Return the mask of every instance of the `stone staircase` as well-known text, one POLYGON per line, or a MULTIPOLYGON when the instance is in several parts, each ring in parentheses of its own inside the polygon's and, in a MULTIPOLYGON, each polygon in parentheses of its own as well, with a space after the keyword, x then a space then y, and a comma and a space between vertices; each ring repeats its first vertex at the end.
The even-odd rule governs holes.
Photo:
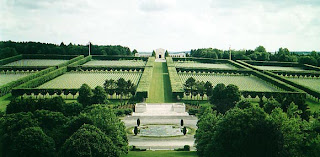
POLYGON ((135 112, 132 113, 132 116, 187 116, 190 115, 186 112, 185 111, 185 104, 181 103, 161 103, 157 104, 149 103, 140 103, 135 105, 135 112))

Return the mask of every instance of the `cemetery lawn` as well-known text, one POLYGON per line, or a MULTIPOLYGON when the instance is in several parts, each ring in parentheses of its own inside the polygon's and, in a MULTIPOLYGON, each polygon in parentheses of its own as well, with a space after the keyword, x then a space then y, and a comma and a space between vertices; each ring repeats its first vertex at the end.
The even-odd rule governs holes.
POLYGON ((5 111, 7 106, 10 102, 11 94, 6 94, 8 95, 5 95, 1 97, 0 98, 0 111, 6 112, 5 111))
POLYGON ((171 89, 170 80, 168 73, 167 63, 165 62, 156 62, 154 63, 152 80, 149 91, 149 98, 147 98, 146 102, 149 103, 169 103, 173 101, 172 98, 172 93, 171 89))
POLYGON ((197 157, 197 155, 196 151, 128 151, 130 152, 126 155, 121 156, 123 157, 197 157))

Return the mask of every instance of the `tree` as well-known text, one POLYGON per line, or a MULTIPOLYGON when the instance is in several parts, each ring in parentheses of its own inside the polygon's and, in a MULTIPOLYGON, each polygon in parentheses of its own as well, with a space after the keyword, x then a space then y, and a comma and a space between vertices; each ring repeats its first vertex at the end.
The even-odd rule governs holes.
POLYGON ((204 86, 205 88, 205 95, 206 93, 207 97, 210 97, 211 96, 213 91, 212 92, 213 88, 212 83, 208 81, 207 81, 204 86))
POLYGON ((49 156, 54 156, 55 150, 55 144, 52 138, 48 137, 42 130, 41 128, 37 127, 30 127, 20 131, 16 139, 15 144, 15 148, 17 151, 17 156, 26 157, 32 156, 35 157, 39 156, 40 157, 46 156, 51 157, 49 156))
POLYGON ((93 96, 92 103, 95 104, 105 104, 107 101, 107 94, 105 90, 100 86, 97 86, 93 91, 94 96, 93 94, 93 96))
POLYGON ((169 57, 169 54, 167 50, 165 52, 165 57, 169 57))
POLYGON ((182 131, 185 136, 187 132, 186 126, 185 128, 184 126, 182 131))
POLYGON ((202 101, 206 90, 205 88, 205 84, 202 80, 201 82, 197 82, 196 85, 196 87, 197 91, 202 98, 202 101))
POLYGON ((135 53, 136 55, 138 52, 135 48, 132 52, 135 57, 135 53))
POLYGON ((136 125, 134 128, 134 131, 135 137, 138 133, 138 127, 136 125))
POLYGON ((214 133, 209 134, 211 138, 211 142, 207 143, 205 149, 203 153, 204 156, 246 156, 276 156, 280 150, 282 146, 277 142, 281 140, 281 136, 273 124, 268 121, 267 115, 261 108, 253 107, 254 108, 242 109, 236 108, 229 110, 223 118, 217 122, 213 130, 214 133))
POLYGON ((191 77, 187 79, 184 86, 187 88, 185 89, 190 89, 191 95, 191 100, 192 98, 193 89, 196 83, 196 80, 192 77, 191 77))
POLYGON ((120 152, 117 149, 113 141, 102 131, 98 128, 92 125, 86 124, 85 124, 78 130, 68 139, 66 141, 61 149, 59 156, 70 157, 94 156, 96 156, 116 157, 120 156, 120 152))
POLYGON ((75 102, 71 102, 73 103, 67 103, 63 105, 63 114, 66 116, 75 116, 80 114, 80 113, 83 109, 83 105, 79 103, 75 102))
POLYGON ((266 52, 266 50, 263 46, 259 45, 261 46, 256 47, 255 51, 258 52, 266 52))
POLYGON ((83 106, 86 106, 91 105, 92 102, 90 101, 92 101, 93 93, 91 89, 87 84, 83 84, 80 88, 79 91, 79 95, 77 99, 79 103, 83 104, 83 106))
POLYGON ((137 122, 137 126, 140 126, 140 119, 138 117, 137 122))
POLYGON ((114 94, 117 87, 116 81, 115 81, 112 79, 108 80, 106 80, 104 84, 104 88, 107 94, 109 94, 112 98, 113 93, 114 94))
POLYGON ((98 127, 102 131, 110 138, 121 152, 126 153, 127 151, 128 141, 127 136, 125 130, 125 126, 123 122, 115 115, 112 109, 105 105, 94 105, 86 107, 82 113, 83 116, 87 117, 92 121, 94 126, 98 127))
POLYGON ((156 56, 155 51, 153 49, 152 54, 151 56, 154 57, 156 56))
POLYGON ((264 104, 263 108, 266 113, 270 114, 272 111, 273 110, 278 107, 281 107, 281 104, 273 98, 272 98, 268 99, 268 101, 264 104))
POLYGON ((218 112, 223 113, 232 108, 240 101, 241 97, 241 95, 238 87, 232 84, 229 84, 226 88, 224 84, 217 84, 215 88, 213 89, 213 93, 211 97, 210 98, 210 103, 215 105, 216 108, 218 112))

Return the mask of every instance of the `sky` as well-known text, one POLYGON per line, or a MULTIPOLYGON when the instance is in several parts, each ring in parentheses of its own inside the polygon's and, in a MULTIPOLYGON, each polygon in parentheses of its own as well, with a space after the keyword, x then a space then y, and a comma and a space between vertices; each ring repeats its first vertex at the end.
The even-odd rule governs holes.
POLYGON ((163 48, 169 51, 186 51, 199 48, 217 48, 227 50, 230 45, 232 49, 253 49, 262 44, 268 52, 273 52, 284 46, 291 51, 320 51, 320 0, 75 0, 0 0, 0 41, 33 41, 58 44, 63 43, 87 44, 90 40, 93 44, 102 45, 122 45, 143 52, 148 52, 158 48, 163 48))

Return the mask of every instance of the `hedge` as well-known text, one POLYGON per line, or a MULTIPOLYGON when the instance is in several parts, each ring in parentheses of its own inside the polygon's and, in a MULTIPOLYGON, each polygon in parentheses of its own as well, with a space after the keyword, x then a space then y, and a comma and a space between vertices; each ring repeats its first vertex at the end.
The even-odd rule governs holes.
POLYGON ((72 64, 67 65, 69 66, 74 66, 81 65, 91 60, 92 58, 91 54, 90 56, 88 56, 77 61, 72 63, 72 64))
POLYGON ((70 64, 80 60, 84 58, 84 57, 85 56, 82 55, 78 56, 70 60, 58 65, 58 67, 62 67, 67 66, 70 64))
POLYGON ((0 65, 4 65, 18 60, 20 60, 24 57, 21 55, 15 55, 17 56, 8 57, 10 58, 1 59, 0 61, 0 65))
POLYGON ((320 71, 320 67, 315 66, 306 64, 303 64, 304 69, 309 70, 311 70, 320 71))
MULTIPOLYGON (((297 84, 289 80, 282 76, 280 76, 271 72, 267 71, 262 71, 264 74, 262 76, 268 75, 268 77, 275 79, 273 80, 278 80, 278 83, 284 86, 290 87, 291 88, 296 90, 294 91, 298 91, 300 92, 301 90, 306 92, 311 95, 319 99, 320 97, 320 92, 318 92, 305 86, 297 84)), ((236 61, 240 63, 253 69, 257 69, 251 65, 242 61, 236 61)), ((260 72, 255 72, 258 73, 263 74, 260 72)))
POLYGON ((144 69, 144 67, 117 67, 111 66, 113 67, 101 66, 68 66, 68 71, 137 71, 142 72, 144 69))
POLYGON ((32 93, 36 95, 40 94, 45 95, 47 94, 52 95, 56 94, 59 95, 63 94, 67 95, 69 94, 76 95, 78 93, 79 89, 46 89, 30 88, 14 88, 12 91, 12 95, 15 96, 15 97, 25 95, 23 94, 31 95, 32 93))
POLYGON ((57 77, 58 76, 59 76, 65 73, 66 71, 67 73, 67 67, 64 67, 57 69, 46 74, 31 80, 23 84, 22 84, 16 88, 34 88, 40 85, 57 77))
POLYGON ((297 62, 286 62, 270 61, 257 61, 247 60, 243 60, 243 61, 252 65, 261 66, 277 66, 292 67, 302 67, 302 65, 297 62))
POLYGON ((178 95, 181 99, 183 97, 184 89, 184 87, 178 74, 177 73, 176 68, 174 67, 168 67, 168 70, 170 81, 171 86, 174 99, 175 97, 176 99, 178 95))
POLYGON ((80 55, 63 55, 47 54, 23 54, 23 59, 60 59, 69 60, 74 58, 80 55))
POLYGON ((0 65, 0 71, 32 71, 32 70, 34 71, 39 70, 43 70, 49 67, 45 66, 3 66, 1 67, 0 65))
POLYGON ((148 57, 138 57, 130 56, 126 56, 118 55, 120 56, 115 55, 111 56, 105 55, 92 55, 92 59, 99 60, 140 60, 147 61, 148 59, 148 57))
POLYGON ((147 98, 150 86, 152 80, 153 70, 153 66, 155 58, 153 57, 149 57, 147 64, 141 77, 139 81, 139 83, 137 87, 136 93, 136 97, 139 99, 147 98))
POLYGON ((172 57, 166 57, 167 66, 170 67, 175 67, 174 61, 173 61, 172 57))
POLYGON ((50 67, 43 70, 42 70, 38 72, 31 74, 25 77, 19 79, 15 81, 13 81, 2 86, 0 86, 0 96, 2 96, 10 92, 12 89, 13 88, 29 81, 43 75, 53 71, 57 68, 54 67, 50 67))
POLYGON ((148 67, 153 67, 154 66, 155 58, 156 57, 149 57, 147 62, 145 66, 148 67))

